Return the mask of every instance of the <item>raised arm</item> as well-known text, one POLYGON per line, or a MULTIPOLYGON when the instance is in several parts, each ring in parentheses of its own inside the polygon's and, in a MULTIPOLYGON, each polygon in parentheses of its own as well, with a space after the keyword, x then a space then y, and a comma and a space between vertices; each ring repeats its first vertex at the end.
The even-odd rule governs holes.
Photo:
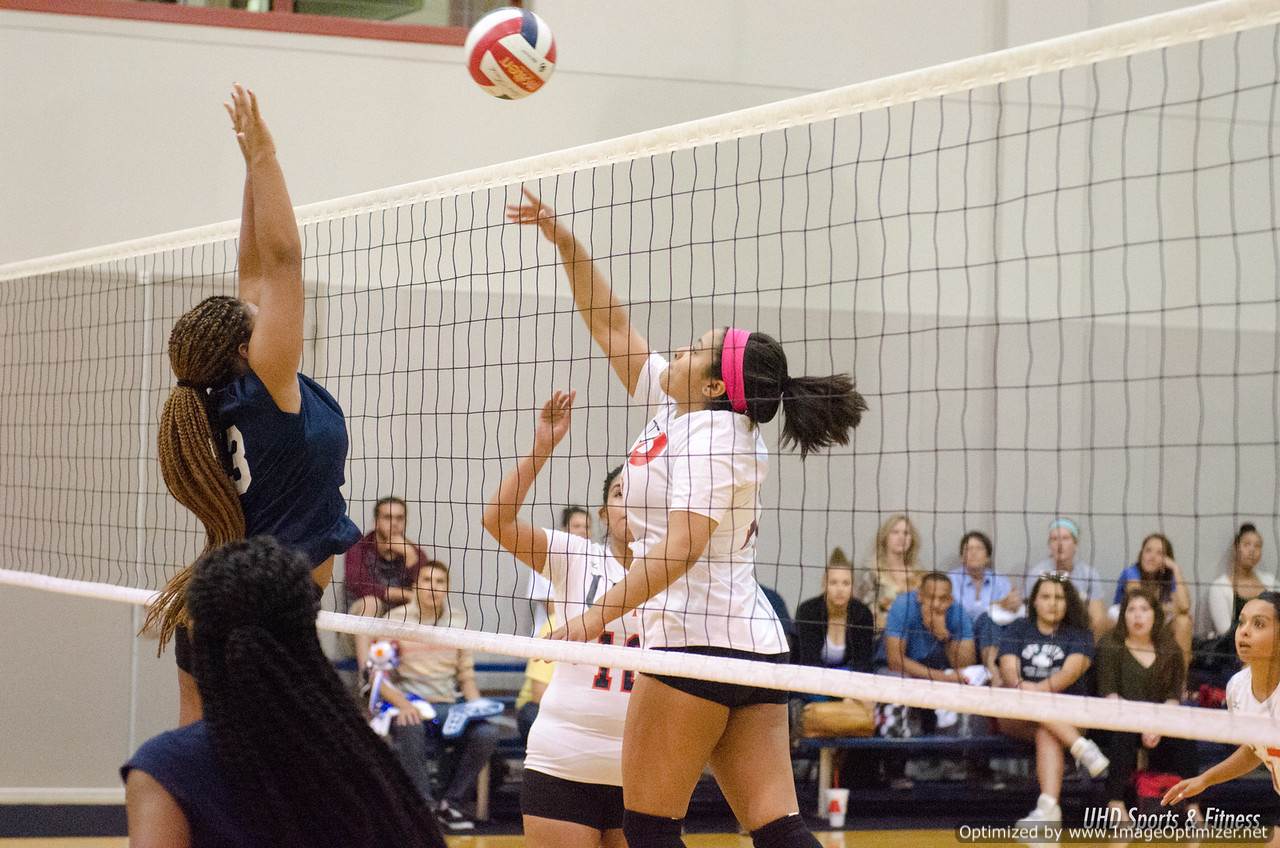
MULTIPOLYGON (((250 160, 247 148, 237 135, 246 166, 239 240, 238 269, 238 295, 242 301, 258 306, 261 298, 262 270, 257 250, 250 160)), ((229 104, 223 104, 232 117, 233 125, 235 118, 229 104)))
POLYGON ((525 188, 526 203, 507 207, 508 220, 525 225, 534 224, 556 247, 569 280, 576 307, 588 325, 593 338, 608 358, 611 366, 629 394, 634 395, 641 371, 651 352, 647 340, 637 332, 630 322, 626 307, 614 295, 608 281, 593 261, 585 246, 577 240, 569 226, 557 219, 554 210, 544 204, 529 190, 525 188))
POLYGON ((545 564, 549 545, 547 534, 541 528, 520 520, 519 513, 534 481, 547 460, 568 431, 571 421, 572 405, 577 393, 556 391, 540 411, 531 452, 519 460, 514 469, 503 478, 496 493, 483 510, 482 526, 500 545, 540 574, 545 564))
POLYGON ((254 93, 236 84, 227 108, 247 163, 246 215, 242 225, 242 245, 251 238, 254 243, 249 276, 241 266, 241 277, 256 276, 261 282, 242 291, 243 298, 250 301, 256 296, 257 312, 248 352, 249 363, 282 411, 298 412, 302 403, 296 375, 302 356, 304 310, 301 249, 296 220, 271 134, 261 117, 254 93), (255 261, 259 273, 252 274, 255 261), (252 224, 248 234, 246 221, 252 224))

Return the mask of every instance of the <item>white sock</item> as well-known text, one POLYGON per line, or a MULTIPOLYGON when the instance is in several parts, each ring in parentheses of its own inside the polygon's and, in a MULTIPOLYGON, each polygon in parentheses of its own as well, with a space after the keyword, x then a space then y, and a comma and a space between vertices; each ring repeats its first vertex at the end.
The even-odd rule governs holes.
POLYGON ((1079 759, 1083 751, 1089 743, 1086 737, 1080 736, 1070 747, 1070 752, 1074 758, 1079 759))
POLYGON ((1046 811, 1053 809, 1058 805, 1058 799, 1042 792, 1039 796, 1037 803, 1037 808, 1041 810, 1046 811))

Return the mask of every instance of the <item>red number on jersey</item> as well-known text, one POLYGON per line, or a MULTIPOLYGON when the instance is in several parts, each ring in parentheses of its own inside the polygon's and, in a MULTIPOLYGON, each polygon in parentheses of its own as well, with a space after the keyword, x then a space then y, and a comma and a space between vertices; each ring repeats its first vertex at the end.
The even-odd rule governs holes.
MULTIPOLYGON (((599 667, 592 684, 594 689, 608 691, 611 687, 612 680, 611 667, 599 667)), ((622 680, 620 691, 626 693, 633 691, 635 672, 625 669, 622 680)), ((600 644, 610 645, 614 644, 614 633, 606 631, 597 639, 600 644)), ((631 635, 626 642, 626 647, 640 647, 641 641, 639 635, 631 635)))

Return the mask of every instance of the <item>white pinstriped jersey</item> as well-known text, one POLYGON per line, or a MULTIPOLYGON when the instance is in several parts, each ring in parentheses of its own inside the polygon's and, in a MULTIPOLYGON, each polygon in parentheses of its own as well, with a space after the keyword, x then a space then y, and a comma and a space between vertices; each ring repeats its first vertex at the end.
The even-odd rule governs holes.
MULTIPOLYGON (((627 670, 559 662, 542 700, 527 743, 525 767, 566 780, 587 783, 621 786, 621 758, 622 736, 634 674, 627 670)), ((549 551, 543 573, 551 582, 560 620, 576 618, 625 575, 625 570, 604 545, 562 531, 546 530, 549 551)), ((642 639, 640 611, 633 611, 610 623, 598 641, 605 644, 639 647, 642 639)))
MULTIPOLYGON (((1274 723, 1280 719, 1280 687, 1273 691, 1265 701, 1259 702, 1252 693, 1252 668, 1247 666, 1229 679, 1226 689, 1228 707, 1231 712, 1246 715, 1262 715, 1270 717, 1274 723)), ((1259 746, 1251 746, 1253 751, 1266 767, 1272 779, 1273 789, 1280 795, 1280 745, 1267 747, 1259 746)))
POLYGON ((633 554, 638 559, 667 537, 669 511, 686 511, 706 516, 718 522, 703 555, 687 572, 645 605, 645 647, 721 647, 763 654, 780 654, 789 649, 780 622, 753 575, 759 514, 759 491, 768 471, 768 453, 758 429, 745 416, 728 411, 696 411, 677 416, 674 403, 661 389, 659 378, 669 363, 653 353, 642 368, 634 398, 657 412, 631 450, 623 472, 623 487, 633 554))

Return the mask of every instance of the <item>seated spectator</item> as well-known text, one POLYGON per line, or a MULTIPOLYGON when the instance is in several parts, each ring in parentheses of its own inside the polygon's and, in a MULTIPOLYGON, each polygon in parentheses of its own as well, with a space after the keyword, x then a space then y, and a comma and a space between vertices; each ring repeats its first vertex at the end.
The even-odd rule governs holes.
POLYGON ((1018 590, 1007 577, 995 573, 992 562, 993 546, 990 538, 982 531, 972 530, 963 536, 960 543, 960 565, 948 573, 952 583, 954 596, 973 622, 976 648, 980 662, 986 667, 994 686, 999 684, 999 671, 997 661, 1000 635, 1004 627, 991 618, 993 610, 1002 610, 1006 615, 995 614, 997 618, 1007 621, 1022 612, 1023 602, 1018 590))
MULTIPOLYGON (((976 655, 971 621, 954 599, 950 578, 943 572, 930 572, 923 577, 917 590, 898 594, 889 610, 882 641, 875 652, 878 673, 960 683, 969 682, 976 655)), ((955 712, 927 710, 882 704, 878 708, 881 735, 913 735, 936 731, 953 735, 960 732, 959 717, 955 712)), ((897 778, 897 764, 885 763, 886 776, 894 788, 906 788, 911 778, 963 780, 968 776, 964 763, 929 760, 906 762, 906 779, 897 778)))
POLYGON ((1196 645, 1193 674, 1198 680, 1222 688, 1241 665, 1236 653, 1235 632, 1240 614, 1247 602, 1265 591, 1274 590, 1276 583, 1274 575, 1259 570, 1263 546, 1262 536, 1253 523, 1243 523, 1233 539, 1227 572, 1214 579, 1207 589, 1207 608, 1209 616, 1209 626, 1207 636, 1196 645))
POLYGON ((308 560, 269 537, 262 536, 218 546, 195 562, 185 598, 193 624, 190 635, 194 675, 207 717, 144 742, 120 771, 125 784, 130 844, 176 848, 207 846, 312 846, 326 848, 366 845, 444 848, 444 838, 408 778, 356 708, 320 647, 315 624, 319 603, 308 560))
MULTIPOLYGON (((1083 603, 1072 581, 1062 574, 1057 572, 1037 578, 1027 599, 1028 616, 1011 623, 1004 631, 1000 651, 1001 676, 1006 686, 1032 691, 1086 694, 1083 678, 1093 660, 1094 642, 1083 603)), ((1083 736, 1072 726, 1056 722, 1035 722, 1001 718, 998 722, 999 729, 1009 735, 1036 743, 1036 769, 1040 792, 1036 807, 1018 823, 1021 828, 1060 823, 1062 816, 1059 804, 1064 766, 1063 747, 1096 778, 1107 768, 1108 761, 1096 744, 1083 736)))
POLYGON ((844 668, 867 672, 872 670, 874 630, 874 616, 866 605, 852 596, 853 582, 852 566, 841 548, 832 550, 825 572, 824 590, 822 594, 802 602, 797 609, 794 661, 802 665, 844 668))
POLYGON ((1160 599, 1166 631, 1179 647, 1185 665, 1190 662, 1193 630, 1189 589, 1178 564, 1174 559, 1173 546, 1167 537, 1159 533, 1151 533, 1144 539, 1136 562, 1125 569, 1119 577, 1113 602, 1117 610, 1115 618, 1118 622, 1125 593, 1140 587, 1146 589, 1160 599))
POLYGON ((386 496, 377 501, 374 512, 374 529, 349 549, 344 556, 344 584, 345 602, 352 615, 381 616, 389 609, 409 602, 412 598, 419 564, 426 559, 419 547, 406 536, 407 509, 405 501, 396 496, 386 496))
POLYGON ((578 505, 571 505, 564 508, 561 512, 559 528, 564 532, 587 539, 592 539, 592 521, 590 513, 585 507, 578 505))
MULTIPOLYGON (((1240 612, 1247 601, 1256 597, 1263 591, 1274 590, 1276 583, 1274 575, 1259 570, 1263 547, 1263 538, 1253 523, 1246 523, 1241 525, 1233 541, 1229 570, 1215 579, 1209 586, 1208 603, 1213 635, 1221 636, 1234 633, 1240 612)), ((1234 653, 1234 641, 1230 648, 1234 653)))
POLYGON ((762 592, 777 616, 788 643, 789 649, 794 652, 795 648, 797 635, 795 622, 787 606, 786 602, 776 590, 759 582, 762 592))
POLYGON ((919 585, 917 566, 920 545, 918 532, 906 514, 893 514, 878 529, 872 559, 855 580, 854 596, 873 611, 877 630, 883 630, 888 612, 898 594, 915 590, 919 585))
MULTIPOLYGON (((1181 651, 1165 624, 1163 604, 1149 586, 1139 585, 1128 590, 1122 597, 1120 614, 1116 627, 1098 644, 1097 684, 1098 694, 1103 697, 1178 705, 1182 694, 1185 671, 1181 651)), ((1122 821, 1128 820, 1128 792, 1137 764, 1139 750, 1148 750, 1148 768, 1153 771, 1175 774, 1184 779, 1197 774, 1198 761, 1195 741, 1149 733, 1138 734, 1113 731, 1097 731, 1098 743, 1110 762, 1106 783, 1108 803, 1122 821)))
POLYGON ((963 670, 976 662, 972 623, 959 604, 955 603, 950 578, 943 572, 931 572, 924 576, 917 591, 898 595, 888 613, 883 642, 876 652, 876 666, 894 674, 930 680, 964 682, 963 670))
MULTIPOLYGON (((451 708, 464 700, 471 701, 479 698, 472 651, 439 645, 402 640, 398 644, 399 664, 392 677, 392 683, 383 683, 382 696, 405 715, 416 711, 401 692, 410 692, 430 702, 437 716, 431 723, 392 726, 392 743, 411 772, 426 765, 421 759, 433 745, 438 753, 450 753, 456 761, 451 774, 441 781, 445 787, 436 810, 440 822, 450 831, 470 830, 475 824, 464 811, 479 775, 496 749, 500 732, 498 727, 486 720, 470 720, 462 737, 445 750, 439 731, 451 708)), ((419 571, 414 600, 384 615, 388 621, 419 623, 444 627, 464 625, 453 613, 448 604, 449 571, 444 563, 428 559, 419 571)), ((358 641, 363 642, 366 656, 369 638, 361 636, 358 641)))
POLYGON ((1041 561, 1030 570, 1027 576, 1031 581, 1045 574, 1055 572, 1067 575, 1073 583, 1086 610, 1090 630, 1097 638, 1106 633, 1111 625, 1105 604, 1105 592, 1102 579, 1095 568, 1077 556, 1080 530, 1076 522, 1069 518, 1061 517, 1050 523, 1048 540, 1049 558, 1041 561))

